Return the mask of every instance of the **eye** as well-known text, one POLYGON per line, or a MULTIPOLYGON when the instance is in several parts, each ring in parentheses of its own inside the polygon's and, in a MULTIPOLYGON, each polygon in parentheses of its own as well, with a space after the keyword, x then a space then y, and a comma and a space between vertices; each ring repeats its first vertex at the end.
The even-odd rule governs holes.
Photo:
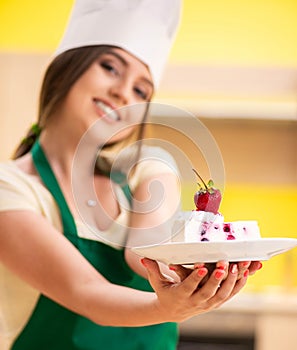
POLYGON ((135 87, 134 90, 137 95, 143 100, 147 101, 149 98, 149 93, 144 89, 137 87, 135 87))
POLYGON ((115 75, 119 75, 119 72, 112 63, 106 61, 102 61, 100 64, 103 69, 115 75))

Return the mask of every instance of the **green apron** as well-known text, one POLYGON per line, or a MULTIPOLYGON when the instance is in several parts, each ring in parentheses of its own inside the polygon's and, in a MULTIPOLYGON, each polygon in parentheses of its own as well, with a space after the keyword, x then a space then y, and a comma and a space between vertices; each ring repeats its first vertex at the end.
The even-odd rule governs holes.
MULTIPOLYGON (((59 305, 46 297, 41 295, 31 317, 23 330, 12 346, 12 350, 118 350, 171 350, 176 349, 178 338, 177 326, 174 322, 142 327, 119 327, 101 326, 59 305)), ((146 291, 153 291, 147 280, 134 273, 127 265, 124 258, 124 250, 118 250, 97 241, 80 238, 77 233, 76 225, 56 179, 38 141, 37 141, 31 151, 35 166, 42 180, 55 199, 59 207, 63 225, 64 234, 81 253, 100 273, 112 283, 146 291)), ((128 194, 127 188, 123 191, 128 194)))

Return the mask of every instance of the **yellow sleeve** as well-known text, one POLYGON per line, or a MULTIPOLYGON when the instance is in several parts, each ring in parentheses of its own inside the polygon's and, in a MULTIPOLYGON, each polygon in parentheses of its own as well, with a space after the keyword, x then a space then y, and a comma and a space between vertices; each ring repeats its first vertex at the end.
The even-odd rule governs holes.
POLYGON ((20 176, 14 171, 16 169, 5 164, 0 164, 0 211, 13 210, 31 210, 38 211, 38 203, 35 196, 34 197, 34 192, 28 183, 26 183, 25 179, 20 176))
POLYGON ((13 161, 11 161, 4 163, 0 163, 0 211, 17 210, 30 210, 42 215, 50 221, 57 229, 61 230, 61 221, 59 209, 51 193, 40 183, 36 179, 36 178, 25 173, 20 170, 13 161))

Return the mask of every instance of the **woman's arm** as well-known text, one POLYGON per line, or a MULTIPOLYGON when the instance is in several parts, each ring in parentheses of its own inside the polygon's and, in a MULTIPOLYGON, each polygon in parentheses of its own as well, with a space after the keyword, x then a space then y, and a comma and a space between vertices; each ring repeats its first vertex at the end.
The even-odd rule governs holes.
POLYGON ((30 211, 8 211, 0 213, 0 261, 8 268, 29 284, 45 295, 73 311, 83 315, 100 324, 109 325, 123 325, 127 324, 134 325, 157 322, 159 316, 154 316, 152 311, 156 301, 154 294, 142 293, 122 287, 112 285, 101 275, 95 269, 65 237, 48 223, 42 216, 30 211), (135 315, 131 320, 131 311, 135 315), (141 313, 148 313, 147 318, 141 313))
POLYGON ((211 310, 242 288, 245 282, 236 283, 237 273, 229 274, 221 289, 219 286, 223 277, 219 270, 215 270, 208 282, 202 287, 198 294, 196 291, 206 272, 204 268, 194 270, 182 283, 173 283, 165 279, 154 261, 144 259, 150 282, 157 293, 143 292, 124 287, 111 284, 98 273, 63 235, 52 227, 44 218, 33 212, 27 211, 8 211, 0 213, 0 261, 8 268, 29 284, 45 295, 69 309, 90 319, 99 324, 115 326, 139 326, 167 322, 179 322, 197 314, 211 310))
MULTIPOLYGON (((128 248, 136 246, 161 243, 170 240, 171 236, 171 228, 173 221, 175 215, 180 208, 180 185, 176 174, 167 172, 150 177, 138 185, 133 195, 133 204, 130 221, 130 227, 125 254, 126 260, 131 269, 146 278, 146 271, 140 262, 140 258, 128 248)), ((162 264, 160 266, 164 273, 174 278, 176 275, 162 264)))

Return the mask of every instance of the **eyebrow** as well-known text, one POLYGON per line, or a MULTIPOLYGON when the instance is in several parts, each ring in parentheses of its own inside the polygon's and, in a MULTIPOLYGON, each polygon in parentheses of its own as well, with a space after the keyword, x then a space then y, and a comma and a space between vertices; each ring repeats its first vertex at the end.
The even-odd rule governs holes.
MULTIPOLYGON (((121 61, 121 62, 125 67, 129 66, 128 62, 119 54, 111 49, 106 51, 106 54, 110 54, 114 56, 121 61)), ((152 88, 154 91, 154 86, 152 82, 148 79, 144 77, 141 77, 141 79, 149 84, 152 88)))

